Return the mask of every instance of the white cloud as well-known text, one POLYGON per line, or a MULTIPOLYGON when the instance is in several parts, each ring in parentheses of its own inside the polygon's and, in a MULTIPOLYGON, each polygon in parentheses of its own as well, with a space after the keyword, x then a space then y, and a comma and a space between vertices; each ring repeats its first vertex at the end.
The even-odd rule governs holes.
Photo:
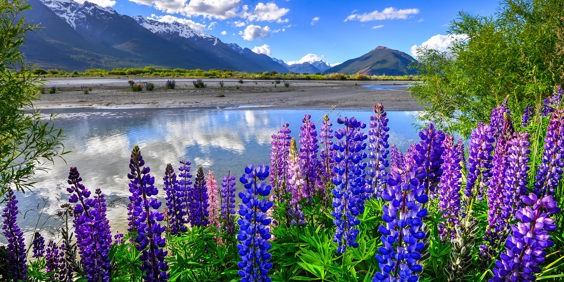
POLYGON ((198 23, 188 19, 176 17, 171 15, 159 16, 152 15, 152 16, 148 18, 161 22, 170 23, 178 23, 189 26, 191 29, 199 33, 203 33, 206 28, 205 24, 198 23))
MULTIPOLYGON (((149 6, 153 6, 159 10, 170 13, 180 14, 189 17, 196 16, 200 16, 211 19, 218 19, 223 20, 237 16, 241 5, 241 0, 192 0, 188 1, 184 0, 128 0, 135 3, 149 6)), ((114 1, 112 0, 93 0, 96 1, 114 1)))
POLYGON ((213 30, 213 29, 217 24, 217 22, 213 21, 215 22, 211 22, 208 26, 207 29, 209 30, 213 30))
POLYGON ((376 10, 370 13, 358 14, 355 10, 343 21, 352 21, 354 20, 362 22, 381 20, 407 19, 409 16, 418 14, 420 10, 416 8, 406 9, 397 9, 392 7, 388 7, 381 11, 376 10))
POLYGON ((384 25, 375 25, 377 26, 373 26, 372 29, 379 29, 384 27, 384 25))
POLYGON ((311 62, 324 61, 325 63, 325 57, 316 55, 316 54, 309 53, 307 54, 299 60, 297 61, 290 61, 286 63, 289 65, 296 64, 300 64, 308 62, 311 63, 311 62))
POLYGON ((153 2, 155 7, 159 10, 164 11, 175 13, 181 13, 181 12, 184 8, 186 4, 184 0, 154 0, 153 2))
POLYGON ((243 21, 235 21, 234 23, 235 27, 239 27, 240 28, 245 26, 247 24, 243 21))
POLYGON ((221 30, 221 35, 225 36, 227 33, 224 29, 222 32, 221 30))
POLYGON ((431 37, 427 40, 419 45, 414 45, 410 48, 413 55, 417 57, 419 48, 434 49, 440 51, 444 51, 442 52, 448 51, 449 48, 455 41, 468 39, 468 36, 464 34, 452 34, 446 35, 438 34, 431 37))
POLYGON ((270 56, 271 54, 270 46, 266 44, 265 44, 261 46, 256 46, 252 48, 252 51, 258 54, 264 54, 270 56))
MULTIPOLYGON (((113 7, 116 3, 116 1, 112 0, 89 0, 87 1, 93 3, 102 7, 113 7)), ((82 4, 88 0, 75 0, 75 2, 82 4)))
POLYGON ((316 16, 317 17, 312 18, 311 23, 310 21, 310 25, 314 26, 315 25, 316 25, 318 21, 319 23, 320 18, 316 16))
POLYGON ((244 11, 243 16, 247 18, 248 20, 253 21, 264 21, 282 23, 288 22, 288 19, 282 19, 282 17, 286 15, 290 10, 286 8, 282 8, 278 7, 275 3, 271 2, 266 4, 259 2, 252 13, 248 13, 248 6, 245 5, 243 8, 244 11))
POLYGON ((244 40, 251 41, 257 39, 262 39, 269 35, 271 33, 271 29, 267 26, 261 27, 262 26, 253 25, 251 24, 246 27, 244 31, 242 31, 239 33, 242 37, 244 40))

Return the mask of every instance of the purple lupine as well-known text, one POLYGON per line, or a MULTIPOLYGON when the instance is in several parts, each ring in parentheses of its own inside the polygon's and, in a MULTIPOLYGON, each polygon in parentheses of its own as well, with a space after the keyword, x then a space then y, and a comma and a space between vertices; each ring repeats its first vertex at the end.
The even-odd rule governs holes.
POLYGON ((164 185, 163 189, 166 193, 165 197, 167 209, 167 214, 169 218, 170 230, 170 234, 174 235, 188 230, 185 225, 186 221, 186 191, 184 190, 184 186, 178 185, 177 177, 171 164, 169 162, 165 169, 165 175, 163 178, 164 185))
POLYGON ((446 136, 444 143, 445 150, 444 153, 443 173, 438 187, 439 191, 439 210, 443 213, 442 217, 446 222, 439 224, 439 231, 442 239, 452 239, 456 233, 455 228, 459 221, 460 199, 461 177, 462 179, 461 167, 461 163, 463 155, 463 148, 461 151, 460 147, 464 147, 460 139, 457 144, 454 144, 454 138, 451 136, 446 136))
POLYGON ((543 116, 548 116, 557 109, 559 108, 562 103, 562 90, 561 86, 557 86, 553 93, 553 95, 543 100, 543 107, 542 112, 543 110, 543 116))
POLYGON ((539 197, 546 195, 554 195, 556 188, 561 180, 564 167, 564 109, 560 109, 553 112, 549 123, 544 141, 544 152, 535 177, 534 188, 534 192, 539 197))
POLYGON ((150 174, 150 168, 145 166, 139 147, 135 145, 132 151, 129 166, 131 170, 128 176, 130 180, 129 186, 131 206, 131 218, 135 221, 129 226, 135 226, 137 234, 135 238, 135 246, 137 250, 141 252, 140 259, 142 263, 140 269, 144 272, 143 281, 167 281, 168 275, 168 266, 164 259, 167 253, 165 249, 166 243, 165 238, 161 237, 165 229, 159 222, 164 220, 164 215, 157 210, 161 205, 157 198, 158 190, 154 185, 155 179, 150 174))
POLYGON ((496 261, 495 266, 492 271, 494 275, 489 281, 493 282, 512 281, 536 281, 535 273, 541 272, 541 266, 545 259, 546 254, 545 250, 554 244, 548 233, 557 229, 554 219, 549 216, 560 212, 556 202, 549 194, 539 199, 535 193, 531 193, 527 196, 521 197, 524 206, 517 211, 515 215, 517 223, 511 227, 512 234, 506 240, 505 252, 501 253, 500 259, 496 261))
POLYGON ((184 204, 181 206, 184 210, 182 219, 184 224, 189 224, 190 208, 190 197, 192 189, 192 176, 190 167, 191 163, 188 161, 180 161, 180 165, 178 169, 179 172, 177 176, 177 183, 178 187, 177 190, 183 192, 183 198, 184 204))
POLYGON ((529 157, 530 151, 529 134, 525 132, 526 133, 515 133, 513 138, 509 141, 508 156, 508 165, 505 173, 504 186, 503 190, 504 194, 504 207, 502 211, 502 217, 508 224, 517 210, 520 206, 520 197, 528 194, 527 189, 527 182, 529 167, 529 157))
MULTIPOLYGON (((425 168, 423 159, 415 159, 414 162, 409 162, 402 168, 391 170, 388 179, 388 184, 381 196, 384 201, 388 202, 383 208, 382 218, 385 223, 379 227, 379 231, 382 235, 381 240, 383 245, 379 248, 375 258, 379 264, 380 271, 375 273, 372 281, 417 281, 419 273, 424 269, 420 262, 422 254, 426 247, 424 242, 427 235, 424 229, 423 219, 428 213, 424 206, 429 199, 425 191, 425 168)), ((426 150, 421 147, 417 150, 426 150)))
POLYGON ((466 186, 465 195, 469 198, 477 197, 478 200, 482 200, 484 191, 484 187, 486 187, 491 177, 492 159, 493 161, 492 153, 494 148, 493 146, 494 140, 490 126, 479 122, 477 128, 472 131, 470 141, 469 148, 467 181, 466 186))
POLYGON ((532 117, 534 113, 534 107, 529 105, 524 108, 524 112, 522 116, 522 120, 521 123, 522 127, 527 127, 529 124, 532 117))
POLYGON ((298 160, 301 175, 303 179, 303 189, 305 198, 311 199, 314 194, 323 190, 320 186, 320 181, 318 175, 318 171, 321 164, 317 156, 319 147, 318 143, 316 127, 311 119, 311 115, 305 114, 300 127, 300 144, 298 160))
POLYGON ((266 213, 272 207, 273 203, 267 199, 270 193, 271 186, 266 184, 265 181, 269 174, 269 166, 257 166, 256 168, 250 165, 245 168, 245 173, 241 176, 240 181, 244 186, 244 190, 238 194, 241 199, 239 211, 240 219, 238 220, 239 232, 237 238, 239 242, 237 246, 241 261, 238 262, 239 274, 242 277, 241 282, 253 282, 255 281, 268 282, 272 280, 268 275, 269 270, 273 266, 269 261, 272 255, 268 252, 271 246, 268 241, 271 236, 269 229, 271 219, 267 217, 266 213))
POLYGON ((73 222, 75 231, 76 240, 81 258, 81 264, 84 269, 86 279, 89 281, 110 281, 110 276, 111 264, 109 256, 112 240, 109 222, 106 216, 106 203, 99 189, 96 190, 96 196, 91 197, 91 192, 81 183, 82 179, 76 167, 70 167, 67 183, 71 186, 66 189, 70 193, 69 202, 74 205, 74 218, 73 222))
POLYGON ((490 119, 490 125, 493 135, 494 139, 496 140, 504 133, 507 137, 513 133, 513 126, 512 122, 510 118, 510 111, 507 104, 509 100, 506 98, 501 105, 497 106, 496 108, 492 109, 490 119))
POLYGON ((209 216, 208 209, 209 205, 208 200, 208 195, 206 189, 205 182, 205 178, 202 167, 199 167, 197 171, 193 186, 189 193, 188 199, 190 212, 189 215, 189 221, 192 226, 197 226, 204 227, 209 224, 209 216))
MULTIPOLYGON (((335 153, 333 145, 333 134, 332 123, 329 118, 328 115, 324 115, 322 124, 319 135, 320 137, 319 141, 320 143, 320 158, 321 162, 320 173, 320 179, 322 188, 325 189, 325 186, 329 184, 331 180, 334 176, 333 168, 334 164, 334 155, 335 153)), ((326 194, 325 190, 322 194, 326 194)))
POLYGON ((390 170, 403 170, 405 162, 405 158, 402 152, 394 145, 392 145, 390 151, 390 159, 391 163, 390 170))
POLYGON ((368 161, 367 184, 369 187, 367 193, 371 196, 379 196, 385 187, 387 174, 389 147, 388 141, 389 135, 388 119, 382 103, 377 103, 374 107, 374 113, 376 114, 370 116, 370 128, 368 134, 368 161))
POLYGON ((367 135, 361 131, 367 126, 361 121, 351 118, 346 117, 343 119, 339 118, 337 122, 345 126, 334 133, 337 139, 334 145, 335 151, 335 176, 333 180, 335 187, 333 190, 333 209, 332 213, 336 227, 336 232, 333 240, 338 243, 337 253, 344 253, 347 246, 354 247, 358 247, 356 240, 359 231, 356 227, 360 222, 356 217, 364 212, 365 182, 365 175, 364 170, 366 166, 364 159, 367 157, 365 152, 367 135))
POLYGON ((207 173, 205 186, 206 186, 209 205, 208 207, 209 221, 211 226, 215 226, 219 231, 220 227, 219 217, 220 203, 219 192, 216 179, 213 171, 209 170, 207 173))
POLYGON ((287 165, 287 159, 289 152, 291 136, 290 135, 291 131, 288 123, 284 123, 278 132, 272 135, 271 150, 271 173, 270 182, 274 190, 275 197, 278 201, 282 201, 282 196, 285 192, 286 187, 287 165))
POLYGON ((61 281, 59 274, 59 272, 64 266, 64 253, 60 250, 58 245, 54 241, 49 241, 46 249, 45 260, 46 263, 45 268, 46 272, 50 274, 49 278, 54 281, 61 281))
POLYGON ((32 244, 32 249, 33 253, 32 257, 35 258, 41 258, 45 256, 45 242, 44 238, 39 232, 35 232, 34 237, 32 244))
POLYGON ((436 194, 436 188, 440 180, 442 173, 441 166, 443 162, 442 155, 444 150, 443 143, 446 135, 440 130, 435 129, 434 125, 431 123, 428 127, 419 133, 421 141, 415 145, 415 153, 412 158, 418 162, 420 162, 425 170, 426 176, 424 183, 425 189, 425 193, 432 196, 436 194))
POLYGON ((235 232, 234 218, 235 210, 235 177, 231 175, 231 172, 229 171, 222 181, 221 198, 221 206, 220 217, 222 221, 223 230, 227 233, 231 234, 235 232))
POLYGON ((290 194, 289 202, 287 206, 287 212, 289 224, 294 225, 306 225, 300 203, 299 203, 301 199, 306 198, 304 177, 302 177, 303 173, 300 169, 298 158, 297 148, 295 139, 291 140, 290 150, 287 163, 288 163, 287 190, 289 190, 290 194))
POLYGON ((17 219, 18 209, 17 204, 18 202, 12 189, 8 187, 5 196, 7 200, 2 216, 4 218, 2 228, 4 236, 7 240, 7 251, 6 264, 9 281, 27 281, 27 263, 25 245, 23 235, 23 233, 17 224, 17 219))

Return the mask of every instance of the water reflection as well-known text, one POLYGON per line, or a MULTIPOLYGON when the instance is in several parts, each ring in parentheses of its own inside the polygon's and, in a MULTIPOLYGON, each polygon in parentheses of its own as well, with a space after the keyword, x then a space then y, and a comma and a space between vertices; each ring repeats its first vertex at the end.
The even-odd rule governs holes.
MULTIPOLYGON (((53 231, 58 229, 60 221, 54 216, 62 203, 67 202, 66 181, 69 166, 77 166, 86 186, 90 191, 100 187, 106 196, 109 203, 108 212, 114 231, 123 231, 127 228, 126 216, 126 207, 129 197, 127 176, 130 152, 135 143, 140 146, 146 165, 150 166, 160 193, 164 195, 162 189, 162 178, 167 163, 172 163, 176 169, 180 160, 190 160, 193 172, 200 165, 206 170, 213 169, 219 182, 229 170, 238 177, 248 163, 269 163, 271 135, 277 131, 283 123, 289 122, 293 136, 298 136, 300 123, 305 111, 301 110, 283 110, 261 109, 231 110, 153 109, 129 110, 67 110, 59 114, 56 120, 56 125, 63 128, 67 137, 65 147, 72 152, 65 156, 65 161, 59 160, 46 172, 38 172, 36 176, 36 187, 24 195, 18 194, 21 213, 26 212, 26 217, 19 220, 27 232, 31 232, 36 227, 53 231)), ((418 139, 414 126, 414 112, 388 112, 391 132, 389 142, 403 149, 418 139)), ((353 116, 368 123, 371 112, 362 111, 331 111, 314 110, 309 112, 319 129, 324 114, 328 114, 337 128, 336 118, 346 116, 353 116)))

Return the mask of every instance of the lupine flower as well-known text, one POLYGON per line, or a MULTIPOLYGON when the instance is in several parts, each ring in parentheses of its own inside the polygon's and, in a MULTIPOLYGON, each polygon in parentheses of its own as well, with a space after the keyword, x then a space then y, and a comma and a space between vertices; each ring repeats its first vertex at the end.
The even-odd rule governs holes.
POLYGON ((387 115, 382 104, 380 102, 374 106, 374 115, 370 116, 370 128, 368 134, 368 156, 369 160, 368 162, 367 185, 369 185, 369 195, 380 195, 385 186, 387 174, 389 146, 388 142, 389 134, 388 120, 387 115))
POLYGON ((530 120, 532 117, 534 113, 534 107, 529 105, 525 107, 524 112, 522 116, 522 121, 521 123, 522 127, 527 127, 529 124, 530 120))
POLYGON ((317 157, 319 145, 318 147, 317 133, 315 125, 311 120, 311 115, 306 114, 302 120, 302 124, 300 127, 300 145, 298 161, 301 176, 303 179, 303 185, 304 197, 310 199, 317 191, 323 190, 319 187, 320 181, 317 173, 321 164, 320 163, 317 157))
POLYGON ((335 217, 334 222, 336 226, 336 232, 333 240, 338 243, 337 253, 344 253, 347 246, 354 247, 358 247, 356 240, 359 231, 356 227, 360 222, 356 217, 364 212, 364 199, 366 194, 365 183, 365 175, 364 170, 366 166, 364 159, 367 157, 365 152, 367 135, 361 131, 366 125, 361 121, 357 121, 354 117, 350 118, 345 117, 344 119, 339 118, 338 123, 345 126, 337 130, 335 133, 337 140, 334 146, 336 152, 333 183, 336 185, 333 191, 333 210, 331 214, 335 217))
POLYGON ((461 162, 463 151, 458 148, 463 146, 461 141, 459 140, 458 144, 454 145, 454 138, 451 136, 446 136, 444 143, 445 150, 444 153, 444 162, 442 166, 443 173, 438 187, 439 189, 439 208, 443 213, 442 218, 446 219, 444 224, 439 224, 439 231, 442 239, 454 239, 455 231, 454 227, 458 224, 460 205, 460 195, 461 179, 462 175, 461 170, 461 162))
POLYGON ((491 110, 490 124, 494 139, 497 140, 501 134, 511 135, 513 131, 513 126, 512 122, 510 118, 510 111, 507 104, 509 100, 506 98, 502 103, 502 104, 495 108, 491 110))
POLYGON ((470 141, 469 149, 467 182, 465 194, 469 199, 475 196, 482 201, 484 188, 491 177, 491 170, 493 157, 492 156, 493 146, 494 140, 493 135, 491 132, 491 127, 479 122, 477 128, 472 131, 470 141))
POLYGON ((287 159, 289 152, 291 136, 290 135, 291 131, 288 123, 284 123, 280 129, 277 133, 272 135, 271 148, 271 173, 270 182, 274 190, 274 193, 278 201, 282 200, 281 196, 285 192, 287 171, 287 159))
POLYGON ((23 233, 17 224, 17 219, 18 209, 17 204, 18 202, 12 189, 8 187, 5 197, 7 199, 6 204, 2 214, 3 220, 2 230, 4 235, 7 240, 7 272, 9 281, 23 281, 27 280, 27 263, 25 245, 23 235, 23 233))
POLYGON ((208 195, 206 189, 205 183, 205 179, 202 167, 199 167, 195 178, 193 187, 189 192, 188 200, 190 213, 189 214, 189 221, 192 226, 197 226, 204 227, 209 224, 209 216, 208 209, 209 205, 208 200, 208 195))
POLYGON ((76 167, 71 167, 69 172, 68 183, 71 186, 66 189, 71 194, 69 198, 69 202, 74 205, 74 226, 77 244, 81 258, 81 263, 84 269, 87 281, 109 281, 110 277, 111 263, 109 257, 109 251, 111 247, 112 240, 109 222, 106 216, 106 202, 99 189, 96 192, 96 196, 91 198, 91 192, 81 183, 82 179, 76 167))
POLYGON ((181 206, 184 210, 182 219, 184 224, 189 223, 190 213, 190 194, 193 188, 192 185, 192 175, 190 171, 191 170, 190 165, 192 164, 188 161, 180 161, 180 167, 178 168, 179 172, 177 178, 177 182, 178 188, 176 189, 183 192, 183 198, 184 204, 181 206))
POLYGON ((444 150, 443 143, 446 135, 440 130, 435 129, 434 125, 431 123, 428 128, 425 129, 419 133, 421 140, 415 147, 415 153, 412 158, 417 162, 422 164, 425 170, 426 176, 424 184, 426 193, 433 196, 436 192, 436 188, 440 180, 442 173, 441 166, 443 162, 442 155, 444 150))
POLYGON ((224 178, 222 182, 221 197, 221 208, 220 215, 223 225, 223 229, 226 233, 231 234, 235 232, 234 219, 233 215, 235 214, 235 177, 229 172, 224 178))
POLYGON ((391 148, 390 153, 390 157, 391 163, 390 170, 403 170, 405 161, 405 158, 402 152, 394 145, 392 145, 391 148))
POLYGON ((304 215, 301 209, 300 200, 306 197, 305 186, 305 181, 302 175, 303 175, 298 161, 298 156, 296 143, 295 139, 291 140, 290 150, 287 163, 288 165, 287 188, 290 192, 290 198, 289 203, 287 207, 287 213, 290 225, 307 225, 304 219, 304 215))
POLYGON ((209 203, 208 210, 209 217, 209 221, 211 226, 215 226, 219 231, 220 227, 219 216, 220 205, 220 201, 218 188, 214 173, 211 170, 207 172, 206 181, 206 185, 209 203))
POLYGON ((528 164, 530 151, 529 146, 529 133, 515 133, 515 136, 509 141, 508 156, 508 165, 505 172, 504 187, 504 207, 502 211, 502 217, 508 224, 511 219, 520 205, 519 201, 520 197, 528 194, 527 189, 527 181, 529 168, 528 164))
POLYGON ((239 273, 242 282, 252 282, 256 281, 267 282, 271 281, 268 272, 272 265, 269 261, 271 257, 269 250, 272 247, 268 241, 271 237, 268 226, 272 222, 265 214, 272 206, 272 202, 266 199, 270 193, 271 187, 264 182, 269 174, 269 166, 262 166, 254 167, 250 165, 245 168, 245 173, 241 176, 240 181, 244 186, 244 190, 238 194, 241 199, 239 211, 241 217, 238 221, 239 227, 239 233, 237 237, 239 244, 237 245, 241 261, 238 263, 239 273))
POLYGON ((518 221, 515 225, 511 226, 512 235, 507 238, 505 251, 500 255, 500 259, 496 262, 493 271, 494 276, 489 281, 495 282, 500 281, 536 281, 535 273, 539 273, 546 256, 545 250, 554 244, 550 237, 549 232, 556 230, 558 228, 550 216, 560 211, 555 200, 549 194, 539 199, 535 193, 531 193, 527 196, 522 196, 524 207, 520 208, 515 216, 518 221))
POLYGON ((171 164, 167 164, 165 171, 165 175, 163 178, 164 185, 163 190, 167 193, 165 198, 167 207, 167 212, 170 222, 170 233, 173 235, 178 233, 188 231, 185 225, 187 213, 186 204, 186 191, 183 185, 178 185, 177 177, 171 164))
POLYGON ((64 266, 64 253, 60 250, 58 245, 54 241, 49 241, 48 246, 47 244, 45 259, 46 263, 46 267, 45 269, 47 273, 50 273, 49 278, 54 281, 61 281, 61 276, 59 276, 59 272, 64 266))
MULTIPOLYGON (((383 208, 382 218, 385 223, 379 227, 379 231, 382 235, 381 240, 383 244, 378 250, 376 257, 379 264, 380 271, 375 273, 373 281, 417 281, 419 273, 423 271, 423 266, 419 262, 426 247, 424 241, 427 235, 424 229, 423 219, 427 216, 428 212, 423 206, 427 203, 428 197, 425 191, 425 176, 424 159, 415 159, 414 165, 408 164, 402 169, 389 171, 388 184, 381 197, 384 201, 388 202, 383 208)), ((421 146, 420 150, 426 150, 421 146)))
MULTIPOLYGON (((328 116, 329 115, 324 115, 320 132, 320 158, 321 162, 320 173, 320 178, 321 184, 324 188, 331 180, 334 176, 333 168, 334 164, 334 157, 335 153, 333 145, 333 133, 332 124, 328 116)), ((322 192, 325 194, 325 191, 322 192)))
POLYGON ((557 109, 560 108, 560 104, 562 103, 562 90, 561 86, 557 86, 554 92, 553 91, 553 95, 543 100, 543 116, 548 116, 557 109))
POLYGON ((32 257, 35 258, 41 258, 45 256, 45 242, 44 238, 39 232, 35 232, 34 237, 32 244, 32 249, 33 253, 32 257))
POLYGON ((129 226, 136 226, 137 235, 135 239, 135 248, 141 252, 140 259, 142 262, 140 269, 144 272, 143 281, 166 281, 168 277, 168 266, 164 259, 167 253, 165 250, 166 240, 161 236, 166 228, 158 223, 164 219, 163 214, 157 210, 162 205, 157 199, 158 190, 154 185, 155 178, 150 175, 150 168, 146 166, 138 146, 136 145, 133 149, 131 154, 130 165, 131 172, 127 175, 130 180, 129 187, 131 194, 130 199, 132 208, 131 217, 135 222, 129 226))
POLYGON ((549 123, 544 141, 544 152, 535 177, 534 188, 534 192, 539 197, 546 195, 554 195, 557 186, 562 177, 564 166, 564 109, 560 109, 553 112, 549 123))

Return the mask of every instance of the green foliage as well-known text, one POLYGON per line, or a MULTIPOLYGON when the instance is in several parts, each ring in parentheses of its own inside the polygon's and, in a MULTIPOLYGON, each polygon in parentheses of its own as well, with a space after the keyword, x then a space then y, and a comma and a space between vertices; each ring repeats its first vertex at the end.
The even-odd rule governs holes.
POLYGON ((206 84, 202 81, 204 80, 199 79, 194 81, 193 80, 193 84, 195 88, 206 88, 206 84))
POLYGON ((37 98, 39 90, 31 72, 26 68, 22 54, 19 49, 23 42, 25 32, 29 31, 33 27, 25 23, 21 13, 29 7, 19 0, 0 3, 0 66, 0 198, 2 197, 6 188, 12 185, 18 190, 22 191, 31 186, 32 182, 30 178, 36 170, 44 169, 44 161, 51 161, 63 152, 62 143, 62 131, 53 127, 52 119, 43 120, 38 111, 34 110, 32 101, 37 98))
POLYGON ((516 120, 522 114, 524 106, 538 103, 551 94, 553 86, 563 83, 564 77, 563 37, 562 12, 564 8, 564 2, 557 0, 507 0, 502 2, 499 10, 494 17, 476 16, 461 12, 458 18, 450 24, 450 34, 468 36, 468 40, 458 40, 447 53, 434 50, 421 50, 419 69, 422 82, 411 87, 412 92, 427 108, 426 119, 435 121, 447 129, 457 131, 467 135, 478 121, 488 121, 491 108, 499 104, 508 96, 509 106, 516 120))

